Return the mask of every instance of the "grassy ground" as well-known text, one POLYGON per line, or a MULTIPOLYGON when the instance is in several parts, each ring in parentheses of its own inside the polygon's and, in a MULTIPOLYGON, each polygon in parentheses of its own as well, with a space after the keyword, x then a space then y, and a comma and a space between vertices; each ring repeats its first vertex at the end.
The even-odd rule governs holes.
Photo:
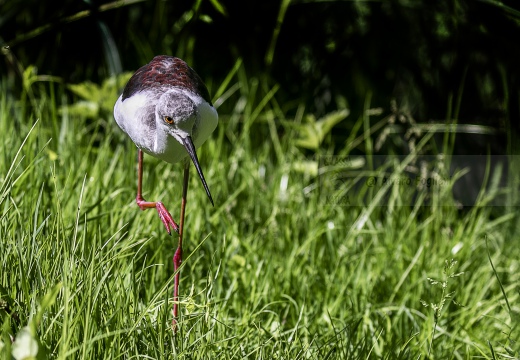
MULTIPOLYGON (((506 359, 519 357, 518 303, 520 278, 517 215, 511 207, 496 213, 483 193, 475 207, 460 212, 453 205, 448 187, 427 199, 419 197, 413 207, 402 206, 411 196, 405 187, 389 185, 347 192, 333 177, 345 170, 349 148, 333 150, 326 140, 314 156, 305 155, 297 145, 306 111, 300 107, 293 118, 274 98, 275 89, 264 88, 238 71, 219 89, 213 89, 220 107, 220 123, 213 137, 199 150, 199 157, 216 204, 212 208, 193 170, 187 207, 186 250, 182 269, 180 330, 175 336, 170 328, 174 271, 172 261, 177 238, 168 236, 154 211, 141 212, 134 203, 136 188, 136 149, 117 127, 106 107, 101 106, 94 121, 75 114, 72 108, 66 110, 58 87, 43 85, 41 93, 16 100, 0 97, 0 255, 2 267, 0 278, 1 351, 5 357, 71 358, 288 359, 419 359, 506 359), (324 156, 336 154, 334 172, 324 156), (365 206, 351 206, 361 195, 367 199, 365 206)), ((145 198, 162 200, 178 218, 182 169, 145 157, 145 198)), ((347 119, 356 124, 349 145, 355 138, 368 155, 372 154, 367 118, 347 119)), ((430 143, 427 134, 416 144, 419 151, 430 143)), ((103 97, 109 103, 115 102, 115 92, 103 97)), ((409 156, 399 166, 414 160, 409 156)))

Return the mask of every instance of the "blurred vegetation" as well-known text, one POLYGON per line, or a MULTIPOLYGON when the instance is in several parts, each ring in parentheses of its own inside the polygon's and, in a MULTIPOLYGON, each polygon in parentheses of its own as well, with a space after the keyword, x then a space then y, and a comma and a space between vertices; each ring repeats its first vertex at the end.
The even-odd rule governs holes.
POLYGON ((516 1, 472 0, 411 1, 407 0, 361 1, 231 1, 227 0, 157 1, 124 0, 115 2, 94 0, 64 0, 58 8, 53 2, 31 0, 0 2, 0 45, 10 47, 2 73, 9 77, 11 89, 19 85, 18 62, 25 66, 36 65, 39 73, 57 76, 67 84, 87 81, 99 82, 121 70, 133 71, 157 54, 172 54, 187 60, 210 85, 222 81, 237 58, 241 58, 248 73, 269 85, 280 84, 277 99, 295 113, 299 103, 305 104, 307 110, 319 117, 348 105, 354 115, 361 113, 366 93, 373 93, 373 103, 387 107, 392 99, 397 99, 399 107, 424 122, 455 119, 459 122, 491 125, 502 130, 519 130, 520 48, 516 45, 520 35, 520 7, 516 1))

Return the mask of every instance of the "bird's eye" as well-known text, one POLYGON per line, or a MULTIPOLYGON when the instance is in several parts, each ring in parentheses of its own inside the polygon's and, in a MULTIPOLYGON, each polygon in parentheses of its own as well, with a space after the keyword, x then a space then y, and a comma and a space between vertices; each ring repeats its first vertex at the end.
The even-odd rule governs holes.
POLYGON ((169 116, 165 116, 164 119, 166 123, 171 124, 174 122, 173 118, 169 116))

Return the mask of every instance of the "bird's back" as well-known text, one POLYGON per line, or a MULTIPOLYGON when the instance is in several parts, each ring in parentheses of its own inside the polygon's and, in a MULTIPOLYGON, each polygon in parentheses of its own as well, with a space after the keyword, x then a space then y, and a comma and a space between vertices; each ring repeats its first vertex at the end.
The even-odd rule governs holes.
POLYGON ((136 93, 142 91, 153 91, 160 88, 173 86, 180 87, 199 95, 207 102, 212 105, 209 93, 203 82, 196 72, 181 59, 171 56, 161 55, 153 58, 151 62, 138 69, 128 82, 122 94, 122 102, 136 93))

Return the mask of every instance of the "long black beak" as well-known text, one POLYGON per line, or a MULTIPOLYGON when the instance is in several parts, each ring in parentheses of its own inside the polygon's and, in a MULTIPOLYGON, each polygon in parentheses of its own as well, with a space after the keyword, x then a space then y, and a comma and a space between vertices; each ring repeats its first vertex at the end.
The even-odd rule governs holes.
POLYGON ((187 137, 183 139, 183 144, 194 164, 202 183, 204 187, 208 197, 212 205, 213 207, 214 205, 213 200, 209 189, 206 182, 201 168, 198 159, 196 152, 195 147, 190 136, 187 136, 187 137))

